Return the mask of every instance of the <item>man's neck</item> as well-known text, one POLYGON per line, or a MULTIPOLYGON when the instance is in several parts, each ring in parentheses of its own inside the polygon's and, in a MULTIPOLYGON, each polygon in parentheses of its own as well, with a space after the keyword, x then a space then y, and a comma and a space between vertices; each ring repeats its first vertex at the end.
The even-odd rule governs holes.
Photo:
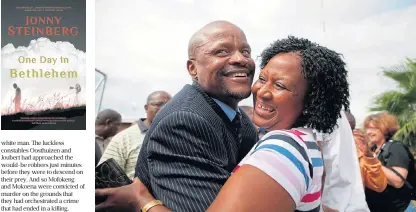
POLYGON ((143 123, 148 129, 150 127, 151 123, 151 121, 150 120, 146 118, 143 122, 143 123))
POLYGON ((235 100, 225 99, 215 97, 211 97, 218 100, 222 102, 230 107, 235 110, 237 110, 238 106, 238 101, 235 100))
POLYGON ((227 97, 226 98, 220 97, 213 95, 210 93, 204 90, 197 81, 193 81, 193 85, 197 87, 203 92, 211 98, 216 99, 222 102, 235 110, 237 110, 238 106, 238 103, 243 99, 237 100, 233 98, 227 97))
POLYGON ((95 132, 95 134, 99 136, 104 139, 106 139, 106 137, 102 135, 103 134, 99 132, 101 131, 96 129, 95 132))

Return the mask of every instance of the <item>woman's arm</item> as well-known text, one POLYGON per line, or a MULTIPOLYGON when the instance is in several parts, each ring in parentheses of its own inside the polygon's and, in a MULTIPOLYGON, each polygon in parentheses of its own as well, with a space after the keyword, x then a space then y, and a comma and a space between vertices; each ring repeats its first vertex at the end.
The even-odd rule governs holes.
MULTIPOLYGON (((403 187, 404 183, 404 181, 396 174, 388 168, 387 169, 384 165, 382 168, 382 169, 385 174, 385 175, 387 178, 387 183, 392 186, 396 188, 400 188, 403 187)), ((408 173, 407 169, 400 167, 391 167, 394 169, 399 173, 406 179, 408 173)))
MULTIPOLYGON (((272 212, 271 211, 291 212, 295 210, 295 203, 287 191, 273 179, 256 167, 249 165, 243 165, 238 171, 231 176, 220 192, 211 206, 207 210, 208 212, 225 211, 247 212, 256 211, 272 212)), ((139 197, 138 208, 142 208, 146 204, 154 199, 147 190, 143 184, 140 182, 135 182, 141 188, 136 188, 142 192, 139 197)), ((151 208, 148 212, 171 212, 168 208, 159 205, 151 208)))
POLYGON ((369 141, 368 137, 365 134, 358 130, 354 130, 353 132, 356 145, 360 151, 363 155, 359 158, 360 162, 360 167, 362 174, 363 182, 364 186, 368 188, 377 192, 381 192, 384 191, 387 185, 387 181, 386 176, 383 171, 381 162, 376 158, 375 158, 373 153, 368 145, 369 141))
POLYGON ((385 174, 382 168, 382 165, 380 161, 376 158, 371 156, 365 155, 361 158, 364 167, 363 167, 362 171, 364 172, 363 175, 364 175, 363 180, 366 187, 377 192, 381 192, 384 191, 387 186, 387 179, 385 174))
MULTIPOLYGON (((237 167, 237 171, 231 175, 207 211, 236 211, 240 212, 251 211, 263 211, 267 212, 271 211, 292 212, 296 209, 296 206, 302 202, 302 198, 306 195, 309 187, 312 183, 309 174, 309 156, 301 145, 287 136, 280 134, 270 136, 259 145, 257 149, 241 162, 241 167, 237 167)), ((150 210, 150 212, 169 211, 164 208, 159 206, 150 210)), ((146 201, 140 201, 140 207, 154 199, 150 199, 146 201)), ((315 201, 317 197, 314 196, 306 201, 315 201)))
MULTIPOLYGON (((136 177, 132 184, 116 188, 96 189, 95 195, 101 197, 107 197, 106 201, 101 203, 95 207, 95 212, 104 212, 108 210, 113 210, 129 212, 142 212, 142 208, 148 203, 156 199, 150 194, 150 193, 144 184, 136 177)), ((171 210, 167 208, 162 205, 157 205, 149 209, 148 212, 170 212, 171 210)))
POLYGON ((237 211, 241 212, 258 211, 270 212, 272 211, 291 212, 295 210, 295 203, 287 191, 279 184, 276 181, 261 170, 251 165, 242 165, 237 172, 232 175, 222 189, 213 203, 208 209, 209 212, 220 211, 237 211))
POLYGON ((409 163, 409 159, 410 159, 407 151, 403 145, 403 144, 396 142, 390 145, 389 151, 390 155, 387 162, 382 168, 387 178, 387 183, 392 186, 396 188, 400 188, 404 186, 404 181, 396 174, 388 168, 386 167, 390 167, 395 170, 402 175, 404 179, 406 179, 408 174, 409 163))

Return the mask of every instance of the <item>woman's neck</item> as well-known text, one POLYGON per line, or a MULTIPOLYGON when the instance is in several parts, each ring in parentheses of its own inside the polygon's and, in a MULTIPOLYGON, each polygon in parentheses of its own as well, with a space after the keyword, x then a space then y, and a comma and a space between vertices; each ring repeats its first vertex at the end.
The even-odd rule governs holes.
POLYGON ((379 152, 385 142, 385 140, 380 141, 382 142, 376 142, 377 147, 376 152, 377 154, 379 152))

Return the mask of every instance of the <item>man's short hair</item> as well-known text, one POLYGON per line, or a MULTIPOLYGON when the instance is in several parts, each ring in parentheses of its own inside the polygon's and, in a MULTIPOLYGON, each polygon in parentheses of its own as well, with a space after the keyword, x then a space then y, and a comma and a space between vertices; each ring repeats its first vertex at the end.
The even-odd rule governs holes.
POLYGON ((148 104, 152 98, 154 96, 158 94, 164 94, 170 97, 171 97, 170 94, 165 91, 155 91, 148 95, 147 99, 146 104, 148 104))
POLYGON ((121 120, 121 115, 116 111, 111 109, 107 109, 98 113, 97 117, 96 118, 95 125, 104 125, 106 121, 108 119, 112 121, 121 120))

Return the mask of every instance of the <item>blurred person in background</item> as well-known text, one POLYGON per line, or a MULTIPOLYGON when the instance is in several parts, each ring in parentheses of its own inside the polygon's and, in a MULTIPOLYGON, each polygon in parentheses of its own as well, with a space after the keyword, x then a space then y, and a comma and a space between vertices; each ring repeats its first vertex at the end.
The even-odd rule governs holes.
POLYGON ((134 178, 135 169, 138 156, 146 133, 158 111, 169 101, 170 101, 171 97, 167 92, 163 91, 155 91, 148 96, 146 104, 144 108, 146 112, 146 118, 141 118, 135 123, 131 126, 114 136, 106 149, 103 154, 99 163, 100 164, 108 159, 113 158, 120 166, 130 179, 134 178))
POLYGON ((95 137, 96 147, 95 151, 96 159, 96 164, 97 166, 102 154, 105 150, 110 142, 109 138, 115 135, 116 135, 119 130, 121 123, 122 119, 120 114, 116 111, 111 109, 107 109, 98 113, 98 114, 95 121, 95 137))
POLYGON ((146 103, 144 107, 146 114, 146 118, 140 118, 137 122, 132 125, 137 124, 142 134, 145 134, 150 126, 156 115, 159 110, 172 98, 170 94, 165 91, 156 91, 148 95, 146 103))
POLYGON ((366 188, 370 189, 376 192, 383 192, 387 186, 387 179, 382 169, 382 165, 380 161, 376 158, 369 145, 368 136, 367 138, 366 134, 359 129, 355 129, 353 133, 354 133, 354 138, 357 149, 357 153, 360 166, 361 173, 363 184, 366 188))
POLYGON ((363 184, 367 188, 377 192, 381 192, 384 191, 387 185, 387 180, 385 175, 382 169, 382 165, 380 161, 375 157, 374 158, 374 153, 371 149, 369 144, 370 142, 367 135, 363 131, 359 129, 355 129, 355 117, 349 112, 345 112, 350 123, 353 132, 355 144, 357 148, 357 152, 363 184))
POLYGON ((356 120, 355 118, 350 111, 344 111, 345 114, 351 128, 351 130, 355 130, 356 126, 356 120))
POLYGON ((399 125, 396 117, 386 112, 371 115, 366 118, 364 122, 364 126, 366 133, 370 140, 371 145, 375 144, 375 154, 382 164, 382 169, 387 179, 388 184, 385 190, 380 193, 366 187, 366 197, 368 205, 371 211, 379 211, 400 212, 405 211, 409 205, 411 198, 409 189, 404 185, 404 181, 397 175, 400 174, 405 179, 414 174, 414 159, 406 147, 402 143, 391 140, 399 128, 399 125))

